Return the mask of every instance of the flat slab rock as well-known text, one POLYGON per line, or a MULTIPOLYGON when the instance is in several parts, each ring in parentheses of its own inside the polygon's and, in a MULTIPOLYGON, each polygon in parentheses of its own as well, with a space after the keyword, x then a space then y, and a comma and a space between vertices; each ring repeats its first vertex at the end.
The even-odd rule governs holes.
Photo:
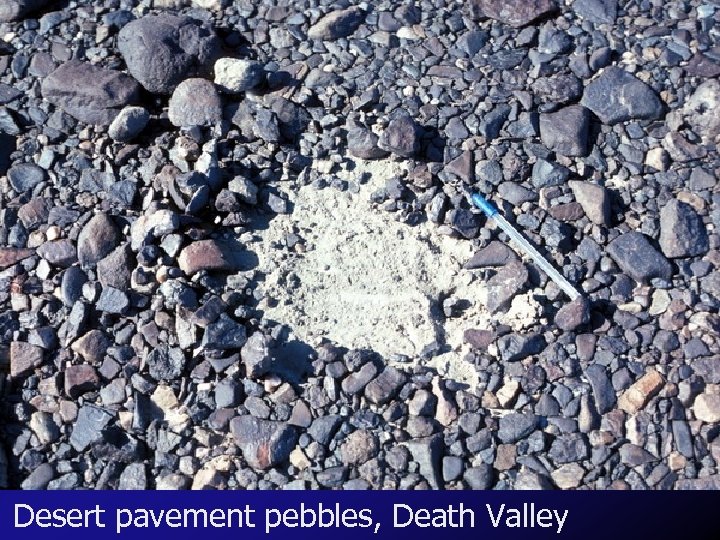
POLYGON ((138 101, 140 87, 134 79, 121 72, 105 69, 86 62, 72 60, 60 66, 43 80, 41 87, 43 97, 75 118, 88 124, 109 125, 124 106, 138 101))
POLYGON ((662 113, 662 103, 653 89, 630 73, 617 66, 606 67, 586 88, 580 103, 592 111, 603 123, 610 125, 633 119, 653 120, 660 117, 662 113))
POLYGON ((239 269, 240 265, 237 255, 232 249, 231 245, 213 240, 201 240, 192 243, 183 249, 179 255, 178 262, 181 269, 186 275, 191 275, 202 270, 208 270, 213 271, 222 270, 227 271, 239 269))

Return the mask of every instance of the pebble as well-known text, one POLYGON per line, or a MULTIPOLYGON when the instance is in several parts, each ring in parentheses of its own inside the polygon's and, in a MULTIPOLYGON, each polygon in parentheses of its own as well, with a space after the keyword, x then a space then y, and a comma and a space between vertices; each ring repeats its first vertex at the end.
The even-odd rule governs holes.
POLYGON ((662 375, 654 369, 651 368, 621 395, 618 401, 618 405, 621 409, 629 414, 634 414, 643 408, 651 398, 659 392, 664 383, 662 375))
POLYGON ((265 74, 263 64, 255 61, 242 59, 224 58, 219 58, 214 65, 215 83, 223 92, 234 94, 246 92, 253 89, 263 82, 265 74))
POLYGON ((352 35, 362 22, 364 18, 364 13, 362 9, 356 6, 345 9, 333 11, 323 16, 313 25, 309 29, 307 33, 308 38, 316 40, 335 40, 352 35))
POLYGON ((211 126, 218 123, 222 117, 222 103, 213 83, 204 79, 192 78, 181 82, 173 92, 169 103, 168 116, 172 124, 178 127, 211 126))
POLYGON ((254 469, 267 469, 286 461, 295 447, 297 440, 297 433, 294 427, 282 422, 258 419, 248 415, 235 417, 230 424, 231 432, 242 453, 244 460, 254 469))
POLYGON ((702 219, 690 205, 673 199, 663 206, 660 212, 660 232, 659 245, 664 255, 670 258, 701 256, 709 250, 709 242, 707 231, 702 219))
POLYGON ((673 273, 672 267, 662 254, 653 247, 643 234, 636 232, 629 232, 618 237, 608 245, 608 253, 626 274, 639 282, 645 281, 655 277, 670 279, 673 273))
POLYGON ((617 66, 611 66, 604 69, 597 78, 593 79, 585 89, 581 102, 586 107, 592 111, 603 123, 612 125, 617 123, 635 119, 652 120, 660 117, 662 113, 662 105, 657 95, 650 87, 622 68, 617 66))
POLYGON ((121 109, 108 128, 108 135, 114 140, 118 142, 129 142, 138 136, 145 128, 150 120, 150 114, 146 108, 138 106, 128 106, 121 109))

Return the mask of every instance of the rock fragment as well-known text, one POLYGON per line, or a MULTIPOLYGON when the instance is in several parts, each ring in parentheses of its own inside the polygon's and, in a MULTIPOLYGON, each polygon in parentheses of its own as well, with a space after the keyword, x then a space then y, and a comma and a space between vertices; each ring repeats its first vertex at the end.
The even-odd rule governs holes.
POLYGON ((42 364, 43 358, 43 350, 39 347, 26 342, 14 341, 10 345, 10 374, 12 378, 21 377, 30 374, 34 369, 42 364))
POLYGON ((345 9, 333 11, 323 16, 313 25, 308 30, 308 38, 322 40, 334 40, 351 35, 360 25, 364 18, 364 13, 362 9, 356 6, 345 9))
POLYGON ((510 302, 515 295, 522 291, 528 280, 528 272, 526 267, 523 263, 518 261, 503 266, 487 283, 487 297, 486 306, 490 313, 496 313, 507 307, 510 302))
POLYGON ((470 3, 471 12, 477 17, 478 15, 488 17, 514 27, 522 27, 534 21, 539 18, 554 12, 557 10, 557 4, 552 0, 472 0, 470 3))
POLYGON ((610 220, 610 211, 611 207, 609 194, 603 186, 583 181, 577 181, 573 180, 568 183, 572 190, 576 200, 582 207, 584 212, 591 222, 600 225, 608 225, 610 220))
POLYGON ((297 442, 297 433, 294 427, 282 422, 261 419, 248 415, 235 417, 231 422, 230 427, 234 438, 241 450, 244 458, 251 467, 262 470, 281 464, 288 459, 297 442))
POLYGON ((135 80, 123 73, 102 68, 92 64, 75 60, 71 60, 61 65, 43 80, 41 87, 43 97, 53 104, 79 120, 88 124, 109 125, 123 108, 139 99, 139 86, 135 80))
POLYGON ((660 117, 662 113, 662 105, 657 95, 651 88, 631 74, 620 67, 611 66, 604 69, 585 89, 581 102, 586 107, 596 114, 603 123, 611 125, 631 119, 652 120, 660 117))
POLYGON ((669 258, 690 257, 701 255, 707 252, 709 248, 709 241, 707 231, 702 219, 689 204, 672 199, 660 211, 660 233, 659 244, 664 255, 669 258))
POLYGON ((378 142, 378 146, 382 149, 402 157, 412 157, 418 152, 420 147, 419 128, 407 111, 400 111, 394 115, 381 135, 378 142))
POLYGON ((199 240, 183 248, 178 258, 178 263, 181 269, 185 274, 190 275, 194 274, 202 270, 215 271, 227 271, 239 269, 237 262, 230 246, 214 240, 199 240))
POLYGON ((565 156, 585 156, 588 152, 589 113, 586 108, 578 105, 572 105, 551 113, 541 114, 540 119, 540 133, 542 142, 547 148, 565 156))
POLYGON ((654 248, 643 234, 636 232, 628 232, 614 239, 608 246, 607 251, 624 272, 634 279, 639 282, 645 281, 655 277, 670 279, 673 272, 672 267, 662 254, 654 248))
POLYGON ((258 86, 264 80, 264 66, 262 63, 250 60, 227 58, 219 58, 214 65, 215 83, 223 92, 235 94, 249 91, 258 86))
POLYGON ((78 237, 77 254, 79 262, 83 265, 94 265, 116 248, 119 238, 119 232, 113 221, 107 214, 102 213, 93 216, 83 228, 78 237))
POLYGON ((114 140, 120 142, 129 142, 137 136, 144 130, 150 119, 150 114, 144 107, 134 106, 127 106, 122 109, 111 123, 108 129, 109 136, 114 140))

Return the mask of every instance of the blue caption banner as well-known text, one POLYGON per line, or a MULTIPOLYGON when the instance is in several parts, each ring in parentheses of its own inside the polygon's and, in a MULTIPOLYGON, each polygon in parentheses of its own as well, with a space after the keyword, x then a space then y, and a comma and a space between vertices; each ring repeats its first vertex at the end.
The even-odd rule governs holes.
POLYGON ((207 534, 215 538, 311 538, 315 539, 394 538, 437 539, 439 534, 452 534, 452 539, 473 538, 580 538, 584 540, 615 538, 651 539, 666 538, 720 538, 720 492, 419 492, 250 492, 246 491, 204 492, 112 492, 106 491, 34 492, 0 491, 0 538, 17 538, 20 533, 35 538, 50 532, 53 538, 91 539, 106 538, 157 538, 158 534, 171 534, 178 539, 207 534))

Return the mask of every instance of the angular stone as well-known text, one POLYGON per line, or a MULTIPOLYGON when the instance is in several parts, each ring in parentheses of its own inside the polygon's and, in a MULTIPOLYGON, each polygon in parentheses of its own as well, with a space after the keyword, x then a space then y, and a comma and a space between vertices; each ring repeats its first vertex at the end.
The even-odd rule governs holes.
POLYGON ((7 178, 15 191, 21 194, 30 191, 36 186, 43 182, 46 178, 46 172, 42 168, 30 163, 21 163, 11 167, 7 172, 7 178))
POLYGON ((371 130, 361 127, 354 127, 348 131, 346 139, 348 147, 348 152, 352 155, 359 158, 369 160, 382 158, 388 155, 388 151, 381 149, 378 145, 379 138, 371 130))
POLYGON ((106 214, 97 214, 91 218, 81 231, 78 237, 77 254, 79 262, 83 265, 93 265, 111 252, 117 245, 119 241, 119 233, 117 228, 112 219, 106 214))
POLYGON ((617 0, 575 0, 572 5, 572 9, 582 18, 594 23, 603 24, 613 24, 617 16, 617 0))
POLYGON ((441 435, 435 435, 431 437, 413 440, 409 441, 405 443, 412 456, 413 461, 418 464, 420 475, 426 479, 432 489, 439 489, 442 485, 441 463, 443 447, 444 447, 443 440, 441 435))
POLYGON ((129 244, 123 244, 115 249, 101 260, 97 262, 97 273, 100 283, 105 287, 112 287, 122 290, 126 289, 130 285, 131 272, 134 265, 129 244))
POLYGON ((215 271, 217 270, 228 271, 240 269, 231 247, 215 240, 199 240, 183 248, 178 258, 178 263, 182 271, 187 275, 191 275, 203 270, 215 271))
POLYGON ((0 270, 7 268, 31 256, 35 253, 36 250, 24 248, 16 248, 0 247, 0 270))
POLYGON ((113 418, 112 414, 106 410, 92 405, 84 405, 78 412, 77 419, 74 424, 72 433, 70 437, 70 443, 76 451, 81 452, 93 444, 99 442, 103 439, 103 431, 113 418))
POLYGON ((185 366, 185 357, 183 351, 178 348, 170 348, 164 344, 152 350, 147 356, 146 362, 149 367, 150 375, 157 380, 173 380, 180 376, 185 366))
POLYGON ((112 343, 105 333, 97 329, 93 329, 86 333, 72 344, 71 348, 85 360, 95 363, 99 363, 103 358, 107 349, 112 343))
POLYGON ((720 423, 720 395, 716 394, 700 394, 695 399, 693 406, 693 411, 697 419, 707 423, 714 424, 720 423))
POLYGON ((353 395, 361 391, 375 376, 377 372, 377 369, 373 363, 369 362, 362 366, 360 370, 349 375, 341 382, 342 391, 349 395, 353 395))
POLYGON ((504 362, 512 362, 521 360, 529 356, 540 353, 545 348, 545 341, 542 335, 538 334, 532 333, 526 335, 513 333, 502 336, 497 341, 497 345, 500 356, 504 362))
POLYGON ((592 111, 605 124, 613 124, 634 119, 652 120, 660 117, 662 113, 662 105, 657 95, 651 88, 631 74, 620 67, 611 66, 604 69, 598 77, 591 81, 585 89, 581 102, 586 107, 592 111))
POLYGON ((709 250, 709 241, 707 231, 702 219, 691 205, 672 199, 660 211, 660 233, 659 244, 662 251, 666 257, 674 258, 679 257, 692 257, 702 255, 709 250))
POLYGON ((118 481, 118 489, 123 491, 128 490, 143 490, 147 489, 147 477, 144 463, 130 463, 123 470, 118 481))
POLYGON ((609 194, 603 186, 583 181, 571 181, 568 183, 572 190, 576 200, 582 207, 585 214, 593 223, 600 225, 608 225, 610 220, 610 211, 611 207, 609 194))
POLYGON ((490 313, 494 314, 502 310, 508 306, 514 296, 523 290, 528 280, 528 272, 526 266, 521 262, 513 262, 502 267, 487 283, 487 295, 486 306, 490 313))
POLYGON ((139 99, 139 86, 135 80, 123 73, 102 68, 88 63, 72 60, 60 66, 43 80, 41 87, 43 97, 53 104, 79 120, 88 124, 109 125, 123 107, 135 102, 139 99))
POLYGON ((483 15, 514 27, 522 27, 532 22, 541 17, 554 13, 557 9, 557 5, 554 0, 470 0, 470 6, 471 12, 477 17, 483 15))
POLYGON ((87 392, 95 390, 99 388, 100 384, 99 378, 97 372, 93 366, 84 365, 73 365, 66 367, 64 375, 64 385, 66 394, 72 398, 75 399, 87 392))
POLYGON ((281 464, 288 459, 297 442, 297 433, 294 427, 282 422, 259 419, 248 415, 235 417, 231 422, 230 427, 236 443, 240 448, 245 461, 254 469, 267 469, 281 464))
POLYGON ((378 146, 382 149, 402 157, 412 157, 419 151, 420 143, 419 128, 407 111, 398 111, 394 115, 381 135, 378 142, 378 146))
POLYGON ((609 376, 606 367, 599 364, 591 364, 585 371, 585 375, 588 379, 591 385, 596 409, 599 414, 604 414, 611 411, 616 402, 616 396, 609 376))
POLYGON ((565 156, 586 156, 588 152, 589 113, 586 108, 578 105, 571 105, 555 112, 540 115, 540 133, 543 144, 549 149, 565 156))
POLYGON ((584 435, 580 433, 568 433, 557 437, 553 442, 548 452, 548 456, 557 464, 562 464, 566 463, 577 462, 587 458, 589 454, 589 445, 584 435))
POLYGON ((514 443, 526 437, 538 427, 539 421, 539 417, 533 414, 517 413, 510 413, 501 417, 499 421, 499 429, 497 433, 498 438, 504 443, 514 443))
POLYGON ((222 118, 222 103, 213 83, 207 80, 198 78, 191 78, 180 83, 174 91, 169 102, 168 116, 171 123, 178 127, 211 126, 217 124, 222 118))
POLYGON ((51 264, 62 267, 67 267, 77 262, 77 251, 75 246, 70 239, 61 239, 43 243, 37 250, 37 254, 51 264))
POLYGON ((506 266, 519 260, 515 252, 504 243, 497 241, 492 241, 486 246, 475 253, 464 265, 464 269, 473 269, 482 268, 490 266, 506 266))
POLYGON ((346 9, 333 11, 323 16, 313 25, 309 29, 307 35, 309 39, 328 40, 334 40, 351 35, 360 25, 363 21, 364 17, 364 12, 359 7, 354 6, 346 9))
POLYGON ((16 378, 30 374, 34 369, 42 364, 43 360, 43 351, 40 347, 24 342, 14 341, 10 343, 10 373, 11 377, 16 378))
POLYGON ((535 188, 541 188, 547 186, 564 185, 570 175, 570 170, 556 163, 547 161, 543 159, 538 159, 534 165, 532 171, 532 183, 535 188))
POLYGON ((60 436, 60 430, 56 423, 54 422, 52 414, 45 412, 36 412, 31 415, 30 426, 31 430, 34 432, 41 444, 45 445, 56 441, 60 436))
POLYGON ((239 349, 243 347, 247 340, 246 330, 244 326, 231 319, 227 314, 223 313, 216 321, 207 326, 201 346, 205 349, 226 350, 239 349))
POLYGON ((121 290, 106 285, 102 290, 100 295, 94 307, 99 311, 110 313, 121 314, 125 312, 129 305, 129 299, 126 293, 121 290))
POLYGON ((661 374, 654 369, 650 369, 622 394, 618 401, 618 406, 628 414, 634 414, 641 410, 654 395, 658 393, 664 384, 664 380, 661 374))
POLYGON ((645 281, 655 277, 670 279, 673 273, 672 267, 662 254, 655 249, 644 235, 638 232, 628 232, 614 239, 608 246, 607 251, 623 272, 639 282, 645 281))
POLYGON ((383 404, 393 399, 403 385, 406 381, 406 377, 402 372, 391 366, 388 366, 373 380, 365 387, 365 394, 369 401, 376 404, 383 404))
POLYGON ((327 446, 334 436, 342 422, 342 417, 338 415, 327 415, 319 417, 312 421, 311 425, 307 431, 312 438, 323 446, 327 446))
POLYGON ((590 320, 590 304, 586 298, 581 296, 562 306, 555 316, 555 323, 562 331, 573 331, 578 327, 588 323, 590 320))
POLYGON ((474 329, 466 329, 463 334, 464 341, 468 343, 473 347, 479 350, 486 350, 489 345, 495 340, 496 336, 494 332, 490 330, 474 329))
POLYGON ((229 58, 220 58, 215 62, 214 69, 215 76, 214 81, 217 86, 225 92, 234 94, 245 92, 254 88, 262 82, 265 76, 263 63, 250 60, 229 58))
POLYGON ((267 373, 271 368, 273 364, 273 358, 270 353, 270 348, 272 344, 272 339, 261 332, 254 332, 247 340, 241 349, 240 356, 246 368, 246 376, 250 378, 257 378, 267 373))
POLYGON ((153 93, 169 93, 182 81, 188 77, 208 71, 219 51, 220 43, 211 27, 207 24, 186 16, 177 16, 164 13, 158 15, 148 15, 130 22, 121 29, 118 35, 118 49, 124 59, 130 73, 144 88, 153 93))

